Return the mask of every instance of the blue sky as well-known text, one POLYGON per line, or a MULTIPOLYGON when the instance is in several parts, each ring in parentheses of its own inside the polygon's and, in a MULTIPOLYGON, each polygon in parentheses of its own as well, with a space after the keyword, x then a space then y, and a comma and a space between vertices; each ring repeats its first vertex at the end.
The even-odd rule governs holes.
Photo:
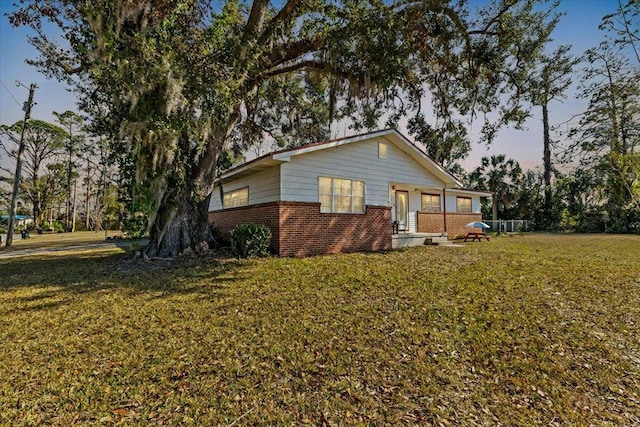
MULTIPOLYGON (((34 97, 36 104, 32 111, 32 117, 43 120, 54 121, 52 111, 76 110, 74 95, 66 90, 64 84, 47 79, 25 63, 26 58, 35 58, 36 52, 28 43, 29 30, 22 28, 12 28, 5 14, 12 9, 12 0, 0 0, 0 124, 11 124, 23 118, 24 113, 21 109, 28 96, 28 89, 15 85, 16 79, 26 86, 33 82, 39 85, 34 97)), ((568 44, 573 46, 572 50, 573 54, 580 54, 590 47, 595 47, 603 38, 603 34, 597 29, 602 17, 606 14, 614 12, 618 5, 617 0, 562 0, 558 9, 566 13, 553 34, 555 44, 568 44)), ((507 129, 500 132, 496 141, 489 147, 473 143, 470 157, 462 164, 469 171, 478 165, 481 157, 493 154, 504 154, 519 161, 524 168, 533 168, 541 164, 542 152, 542 125, 538 111, 534 111, 534 117, 526 123, 526 130, 522 131, 507 129)), ((586 106, 585 102, 573 99, 573 95, 577 81, 576 75, 574 86, 568 93, 568 99, 561 103, 557 101, 550 105, 551 123, 560 123, 583 111, 586 106)), ((472 130, 472 134, 480 129, 482 123, 477 123, 472 130)))

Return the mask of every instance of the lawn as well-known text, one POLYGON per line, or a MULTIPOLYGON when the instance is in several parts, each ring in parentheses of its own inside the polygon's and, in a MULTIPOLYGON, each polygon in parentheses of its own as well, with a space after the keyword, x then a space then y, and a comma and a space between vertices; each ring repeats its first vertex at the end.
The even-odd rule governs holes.
POLYGON ((0 260, 0 425, 342 425, 640 425, 640 236, 529 235, 498 238, 457 248, 421 247, 381 254, 353 254, 302 259, 268 259, 239 261, 217 257, 183 258, 175 263, 145 264, 114 248, 0 260))

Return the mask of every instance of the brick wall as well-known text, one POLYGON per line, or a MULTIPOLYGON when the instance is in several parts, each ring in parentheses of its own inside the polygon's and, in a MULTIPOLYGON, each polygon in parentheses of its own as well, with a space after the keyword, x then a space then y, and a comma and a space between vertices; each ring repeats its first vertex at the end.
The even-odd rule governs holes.
POLYGON ((442 233, 444 230, 444 218, 442 213, 424 212, 417 211, 417 224, 416 226, 417 232, 426 233, 442 233))
POLYGON ((280 256, 305 256, 345 252, 391 250, 391 207, 367 206, 365 214, 348 214, 320 213, 320 203, 286 202, 281 202, 280 209, 280 256))
POLYGON ((482 215, 479 213, 447 213, 447 232, 450 239, 456 236, 464 235, 470 231, 481 232, 483 229, 478 229, 465 227, 465 225, 471 222, 478 221, 482 221, 482 215))
POLYGON ((231 231, 236 225, 250 222, 268 225, 272 232, 271 249, 280 256, 307 256, 345 252, 391 250, 391 207, 367 206, 364 214, 320 213, 320 203, 294 202, 281 201, 209 212, 209 222, 223 232, 231 231))
MULTIPOLYGON (((457 235, 464 235, 470 231, 481 231, 483 230, 465 227, 465 224, 475 221, 481 221, 482 217, 480 213, 457 213, 447 212, 447 233, 449 238, 453 238, 457 235)), ((441 233, 444 229, 444 219, 442 213, 417 212, 417 228, 418 232, 433 233, 441 233)))
POLYGON ((248 223, 263 224, 270 228, 272 234, 270 248, 275 253, 279 253, 279 242, 278 238, 279 232, 279 209, 278 202, 266 203, 248 206, 238 207, 214 211, 210 211, 208 217, 211 225, 224 233, 231 231, 236 225, 248 223))

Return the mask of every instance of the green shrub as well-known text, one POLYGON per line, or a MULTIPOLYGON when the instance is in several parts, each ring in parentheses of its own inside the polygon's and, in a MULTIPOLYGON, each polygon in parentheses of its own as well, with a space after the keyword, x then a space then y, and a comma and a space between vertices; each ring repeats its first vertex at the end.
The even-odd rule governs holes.
POLYGON ((266 225, 249 223, 236 226, 230 233, 232 252, 238 257, 263 256, 267 255, 271 237, 271 231, 266 225))
POLYGON ((55 220, 51 222, 45 221, 41 224, 41 227, 43 231, 49 231, 53 232, 58 233, 64 232, 64 227, 62 223, 56 220, 55 220))
POLYGON ((131 238, 140 238, 145 236, 147 232, 148 220, 147 216, 145 214, 138 212, 134 213, 136 214, 130 215, 123 219, 123 231, 131 238))

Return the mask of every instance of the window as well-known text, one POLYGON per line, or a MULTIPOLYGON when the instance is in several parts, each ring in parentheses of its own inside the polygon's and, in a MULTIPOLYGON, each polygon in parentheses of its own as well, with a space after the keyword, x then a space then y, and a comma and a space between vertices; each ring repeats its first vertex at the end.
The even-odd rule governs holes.
POLYGON ((421 196, 421 210, 427 212, 441 212, 440 200, 440 196, 435 194, 424 194, 424 192, 421 196))
POLYGON ((457 209, 457 212, 467 213, 471 213, 472 211, 472 200, 471 198, 463 197, 457 197, 456 205, 457 209))
POLYGON ((378 144, 378 152, 379 158, 384 159, 386 159, 388 155, 387 152, 387 144, 380 142, 378 144))
POLYGON ((223 207, 228 208, 242 206, 247 206, 249 197, 249 187, 246 187, 235 190, 230 191, 224 193, 223 198, 223 207))
POLYGON ((319 177, 319 200, 321 204, 321 212, 352 213, 364 213, 365 209, 365 189, 364 182, 339 178, 323 177, 319 177))

